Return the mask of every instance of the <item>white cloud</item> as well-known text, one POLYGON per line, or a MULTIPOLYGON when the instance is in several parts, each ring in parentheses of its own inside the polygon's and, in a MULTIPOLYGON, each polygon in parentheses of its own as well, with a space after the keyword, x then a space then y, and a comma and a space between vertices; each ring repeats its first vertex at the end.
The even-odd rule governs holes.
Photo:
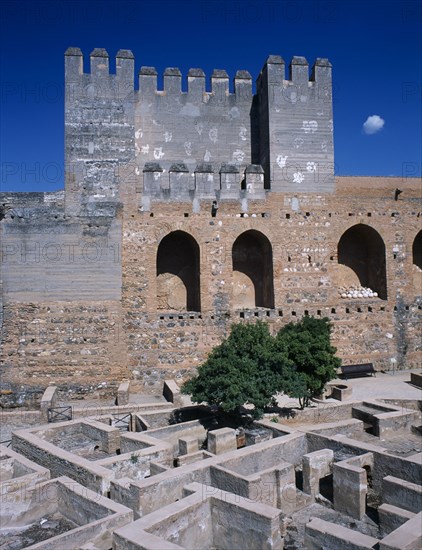
POLYGON ((383 127, 385 123, 384 119, 383 119, 378 115, 372 115, 367 118, 363 125, 363 131, 367 134, 374 134, 380 131, 383 127))

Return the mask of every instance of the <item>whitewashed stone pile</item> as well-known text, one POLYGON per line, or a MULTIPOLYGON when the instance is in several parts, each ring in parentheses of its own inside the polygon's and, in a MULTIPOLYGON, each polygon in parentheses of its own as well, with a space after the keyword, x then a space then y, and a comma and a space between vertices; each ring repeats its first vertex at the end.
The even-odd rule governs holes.
POLYGON ((367 287, 359 286, 353 286, 349 287, 339 287, 339 293, 341 297, 346 299, 355 298, 369 298, 378 297, 378 293, 374 291, 367 287))

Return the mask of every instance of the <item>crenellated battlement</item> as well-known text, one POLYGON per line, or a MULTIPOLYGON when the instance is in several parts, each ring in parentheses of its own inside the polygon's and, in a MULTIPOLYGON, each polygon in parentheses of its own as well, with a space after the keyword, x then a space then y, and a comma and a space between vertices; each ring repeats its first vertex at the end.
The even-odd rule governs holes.
POLYGON ((66 81, 74 80, 87 74, 97 78, 103 78, 113 76, 120 80, 128 80, 133 82, 134 78, 134 54, 129 50, 122 49, 117 52, 116 57, 116 75, 110 74, 109 63, 109 55, 106 49, 102 48, 95 48, 90 54, 90 73, 83 73, 83 54, 80 48, 70 47, 65 51, 65 71, 66 81))
POLYGON ((252 90, 252 75, 246 70, 237 70, 230 88, 230 75, 224 69, 215 69, 208 77, 201 68, 191 68, 185 76, 176 66, 164 69, 162 89, 158 89, 158 73, 155 67, 142 65, 138 73, 139 90, 134 90, 135 58, 131 50, 119 50, 116 55, 116 74, 110 72, 109 53, 103 48, 95 48, 90 55, 90 73, 84 73, 83 54, 79 48, 69 48, 65 55, 66 79, 66 162, 73 167, 72 182, 81 173, 82 180, 77 186, 67 184, 69 198, 67 202, 77 208, 80 203, 91 200, 120 200, 121 179, 113 175, 119 165, 133 163, 139 182, 134 185, 144 189, 144 196, 152 189, 150 200, 178 200, 191 197, 242 199, 248 180, 251 184, 256 198, 265 197, 264 189, 279 192, 305 191, 332 192, 334 188, 334 165, 332 129, 331 65, 327 59, 317 58, 311 69, 305 57, 294 56, 288 67, 280 55, 269 55, 257 79, 256 94, 252 90), (165 186, 156 189, 152 181, 145 186, 141 181, 150 171, 144 168, 158 162, 161 170, 153 176, 165 186), (237 171, 207 173, 197 167, 211 166, 215 167, 230 166, 237 171), (250 166, 260 167, 251 171, 250 166), (174 169, 183 166, 185 170, 174 169))
POLYGON ((324 58, 317 58, 309 71, 309 64, 305 57, 301 56, 294 56, 291 61, 288 67, 288 71, 286 71, 286 65, 284 59, 277 55, 269 55, 257 80, 258 86, 262 86, 265 82, 282 85, 291 84, 301 85, 303 84, 316 83, 326 85, 331 82, 331 72, 332 66, 328 59, 324 58))
POLYGON ((264 178, 264 172, 261 166, 252 164, 246 166, 245 170, 241 170, 235 165, 230 164, 214 165, 210 163, 202 163, 196 166, 192 173, 183 162, 175 163, 167 170, 163 169, 159 162, 146 162, 143 171, 143 196, 142 209, 149 210, 151 201, 167 201, 182 202, 205 199, 215 199, 219 201, 230 200, 265 199, 264 178))
MULTIPOLYGON (((138 73, 140 93, 187 93, 193 96, 202 94, 226 96, 242 93, 243 98, 247 87, 248 96, 252 97, 252 78, 249 72, 245 70, 238 70, 233 80, 233 92, 229 92, 229 76, 225 70, 214 69, 210 76, 211 88, 206 91, 206 76, 203 70, 199 68, 191 68, 186 76, 187 82, 187 92, 182 92, 182 80, 183 76, 179 68, 172 67, 164 69, 163 76, 163 90, 159 90, 157 85, 158 73, 155 67, 142 66, 138 73)), ((114 78, 123 82, 134 82, 134 75, 135 61, 133 53, 129 50, 119 50, 116 56, 116 74, 110 73, 109 54, 105 48, 95 48, 90 55, 90 73, 83 73, 83 54, 79 48, 69 47, 65 53, 66 80, 72 82, 87 76, 97 79, 114 78)))
MULTIPOLYGON (((110 73, 108 51, 103 48, 95 48, 90 54, 90 73, 83 73, 83 54, 80 48, 69 47, 65 53, 66 65, 66 80, 73 80, 84 75, 90 75, 95 78, 115 77, 123 81, 134 81, 135 58, 130 50, 120 49, 116 55, 116 74, 110 73)), ((293 56, 286 73, 286 63, 280 55, 269 55, 257 80, 259 84, 263 78, 267 78, 271 84, 289 82, 299 84, 307 82, 318 82, 326 84, 331 77, 331 64, 327 58, 317 58, 309 72, 309 64, 305 57, 299 56, 293 56)), ((139 90, 147 92, 170 92, 182 93, 182 80, 183 76, 179 68, 166 68, 163 73, 164 88, 160 91, 157 86, 158 71, 154 67, 142 66, 138 72, 139 82, 139 90)), ((211 88, 206 90, 206 75, 201 68, 191 68, 186 76, 187 80, 187 93, 214 94, 223 92, 223 94, 229 95, 229 76, 225 70, 215 68, 210 76, 211 88)), ((247 70, 238 70, 233 80, 234 84, 234 95, 238 91, 239 87, 250 86, 252 91, 252 77, 247 70)))
POLYGON ((231 96, 235 98, 237 96, 243 100, 252 98, 252 78, 249 72, 245 70, 238 70, 233 80, 233 92, 230 92, 229 82, 230 78, 225 70, 214 69, 210 79, 210 89, 206 90, 206 76, 203 70, 199 68, 190 68, 187 75, 187 92, 182 92, 182 74, 178 68, 166 68, 163 74, 163 90, 159 90, 157 85, 158 73, 155 67, 142 67, 138 73, 139 79, 139 90, 140 94, 149 94, 154 93, 162 95, 175 94, 186 94, 193 98, 195 97, 206 102, 213 96, 217 96, 222 98, 231 96))
POLYGON ((332 67, 327 58, 317 58, 310 71, 306 58, 301 56, 293 57, 286 74, 285 60, 277 55, 269 55, 257 80, 257 96, 263 99, 259 103, 259 112, 260 136, 268 136, 265 146, 260 148, 259 163, 263 166, 265 173, 266 187, 279 192, 292 190, 304 187, 311 191, 333 192, 334 187, 333 117, 332 110, 332 67))

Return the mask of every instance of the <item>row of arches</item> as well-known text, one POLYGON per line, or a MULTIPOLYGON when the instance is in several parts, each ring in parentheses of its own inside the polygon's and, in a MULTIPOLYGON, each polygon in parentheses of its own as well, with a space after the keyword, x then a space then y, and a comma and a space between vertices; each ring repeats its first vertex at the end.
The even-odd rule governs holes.
MULTIPOLYGON (((170 233, 160 241, 157 253, 156 271, 157 279, 157 308, 164 310, 174 310, 201 311, 200 272, 200 249, 196 240, 186 232, 178 230, 170 233)), ((260 307, 274 309, 273 264, 272 245, 266 236, 257 230, 249 230, 239 235, 232 246, 233 292, 236 309, 260 307)), ((348 269, 359 282, 361 286, 368 287, 377 292, 380 299, 387 299, 386 254, 384 241, 376 230, 366 225, 360 224, 348 229, 340 238, 337 249, 338 264, 348 269)), ((415 237, 413 245, 413 263, 422 270, 422 230, 415 237)))

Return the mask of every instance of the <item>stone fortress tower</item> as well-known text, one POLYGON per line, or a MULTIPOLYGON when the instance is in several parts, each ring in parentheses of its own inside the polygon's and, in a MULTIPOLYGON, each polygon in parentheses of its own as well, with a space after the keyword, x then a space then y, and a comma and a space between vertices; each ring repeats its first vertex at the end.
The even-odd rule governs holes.
POLYGON ((163 90, 157 90, 157 71, 152 67, 140 67, 139 90, 134 87, 135 59, 128 49, 117 52, 115 74, 110 74, 108 53, 95 48, 90 57, 90 73, 84 73, 82 51, 71 47, 65 53, 65 153, 66 177, 64 193, 0 193, 2 253, 1 259, 3 384, 12 391, 36 391, 51 382, 77 394, 117 385, 122 379, 133 378, 148 387, 159 386, 164 378, 182 379, 194 371, 210 349, 226 335, 232 323, 242 320, 265 319, 275 329, 304 315, 328 316, 334 324, 333 342, 345 363, 373 362, 377 370, 420 366, 420 325, 422 268, 420 218, 420 180, 408 178, 338 177, 334 175, 332 84, 332 68, 328 60, 318 58, 310 71, 305 57, 293 57, 287 72, 283 58, 270 55, 257 79, 254 94, 251 75, 245 70, 236 71, 232 91, 225 70, 213 70, 210 89, 202 69, 189 69, 186 92, 182 92, 182 75, 177 67, 164 70, 163 90))
POLYGON ((246 70, 239 70, 235 75, 233 92, 229 92, 229 77, 225 70, 215 70, 211 76, 211 91, 206 91, 206 78, 202 69, 191 69, 188 74, 187 92, 181 92, 182 76, 178 68, 167 68, 164 73, 164 91, 157 90, 157 71, 152 67, 142 67, 139 72, 139 91, 134 90, 134 58, 130 51, 120 50, 116 57, 116 75, 109 74, 109 57, 104 49, 96 49, 91 53, 91 74, 83 74, 83 59, 80 49, 69 48, 66 55, 66 162, 75 173, 69 176, 66 188, 69 205, 75 203, 75 208, 93 200, 121 200, 121 182, 116 179, 117 168, 134 162, 136 174, 144 179, 142 206, 144 211, 155 201, 194 202, 197 208, 201 199, 265 199, 265 191, 283 193, 301 191, 312 192, 334 192, 334 174, 331 64, 325 59, 317 59, 309 76, 308 62, 302 57, 293 57, 287 81, 284 60, 279 56, 269 56, 257 81, 257 93, 252 95, 252 77, 246 70), (74 187, 74 181, 85 184, 74 187))

